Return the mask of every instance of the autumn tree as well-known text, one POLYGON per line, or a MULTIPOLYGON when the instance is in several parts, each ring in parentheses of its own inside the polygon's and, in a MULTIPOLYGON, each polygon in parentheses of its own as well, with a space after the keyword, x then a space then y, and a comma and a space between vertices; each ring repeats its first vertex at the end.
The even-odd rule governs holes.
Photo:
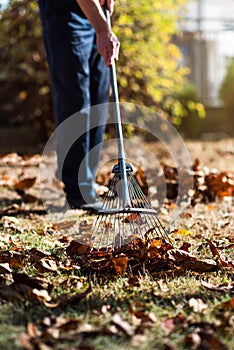
MULTIPOLYGON (((121 101, 127 101, 166 111, 174 123, 178 123, 181 119, 190 109, 192 97, 186 98, 182 103, 180 99, 187 84, 186 76, 188 69, 180 65, 181 57, 180 51, 176 45, 172 43, 172 38, 178 31, 178 20, 182 13, 186 0, 167 0, 163 1, 143 0, 119 0, 115 8, 115 12, 112 19, 114 30, 121 42, 120 60, 117 65, 120 95, 121 101)), ((36 129, 43 130, 45 137, 53 127, 53 113, 48 70, 42 36, 37 0, 11 0, 7 8, 1 12, 0 31, 0 51, 1 55, 0 70, 0 78, 1 82, 0 91, 1 100, 0 109, 2 123, 16 124, 21 123, 31 123, 36 129)), ((192 106, 197 112, 198 101, 192 106)))
POLYGON ((120 60, 117 66, 121 100, 145 105, 158 110, 163 110, 171 119, 173 123, 179 125, 182 119, 191 113, 203 118, 205 113, 203 105, 199 101, 195 88, 186 78, 189 73, 189 69, 181 65, 182 55, 179 49, 173 42, 173 37, 180 34, 178 23, 182 19, 186 12, 186 0, 167 0, 163 1, 143 0, 119 0, 118 5, 114 14, 114 30, 121 42, 121 49, 120 60))

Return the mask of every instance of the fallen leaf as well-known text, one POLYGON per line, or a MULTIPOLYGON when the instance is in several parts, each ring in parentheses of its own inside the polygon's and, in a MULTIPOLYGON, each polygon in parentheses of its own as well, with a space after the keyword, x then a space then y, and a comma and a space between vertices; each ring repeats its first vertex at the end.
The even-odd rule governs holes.
POLYGON ((120 315, 116 313, 116 314, 113 315, 111 319, 111 322, 121 330, 126 336, 131 337, 134 335, 134 331, 128 322, 124 321, 120 315))
POLYGON ((45 290, 32 289, 31 294, 30 292, 30 297, 39 301, 45 302, 49 302, 51 301, 51 297, 48 292, 49 291, 45 290))
POLYGON ((13 284, 12 284, 8 286, 4 286, 0 288, 0 298, 1 298, 8 301, 14 302, 18 302, 23 300, 23 296, 19 293, 15 289, 13 284))
POLYGON ((91 251, 91 247, 87 245, 82 244, 81 242, 77 240, 72 240, 74 241, 71 241, 69 246, 67 247, 66 252, 68 256, 73 257, 79 256, 82 255, 86 255, 90 253, 91 251))
POLYGON ((0 263, 0 274, 6 274, 11 273, 12 270, 11 269, 9 265, 9 263, 0 263))
POLYGON ((230 262, 224 260, 219 252, 218 248, 209 240, 207 240, 208 243, 211 251, 214 257, 217 257, 221 266, 224 267, 234 268, 234 264, 231 260, 230 262))
MULTIPOLYGON (((38 290, 44 289, 44 288, 41 282, 41 279, 37 279, 36 277, 31 277, 24 273, 13 273, 14 284, 16 285, 19 284, 26 285, 30 287, 31 289, 35 289, 34 288, 38 290)), ((44 280, 43 281, 44 283, 44 280)))
POLYGON ((125 286, 136 287, 140 287, 141 285, 139 278, 136 276, 134 277, 130 277, 126 283, 125 282, 125 286))
POLYGON ((227 309, 234 311, 234 298, 230 299, 228 301, 224 302, 220 305, 222 305, 222 308, 227 309))
POLYGON ((171 259, 177 262, 178 263, 189 260, 193 260, 194 261, 198 259, 195 257, 190 253, 180 249, 171 249, 170 251, 169 249, 168 255, 169 259, 171 259))
POLYGON ((180 248, 180 250, 184 250, 184 251, 188 252, 188 251, 191 246, 191 244, 187 242, 183 242, 183 244, 180 248))
POLYGON ((111 261, 114 265, 114 267, 117 273, 120 273, 118 274, 123 275, 126 271, 128 264, 128 257, 126 255, 122 254, 120 256, 114 257, 111 258, 111 261))
POLYGON ((202 299, 198 298, 191 298, 188 302, 189 307, 191 307, 195 313, 201 313, 208 308, 208 305, 203 302, 202 299))
POLYGON ((31 248, 29 252, 30 254, 30 262, 33 264, 38 262, 43 258, 49 257, 51 255, 47 252, 45 252, 41 250, 36 248, 32 248, 32 250, 31 248))
POLYGON ((63 221, 58 223, 54 223, 51 227, 53 229, 57 231, 62 230, 69 229, 75 225, 76 224, 76 220, 65 220, 67 221, 63 221))
POLYGON ((184 229, 177 229, 173 231, 171 235, 171 237, 176 237, 177 235, 184 236, 189 236, 187 235, 194 236, 195 234, 195 233, 191 231, 184 229))
POLYGON ((207 272, 211 272, 218 271, 220 268, 214 260, 210 259, 205 259, 207 260, 197 260, 191 261, 193 260, 182 261, 179 265, 185 269, 185 270, 189 270, 194 271, 200 273, 207 272))
POLYGON ((21 346, 22 346, 24 350, 34 350, 34 346, 31 342, 31 336, 29 334, 25 333, 20 333, 19 336, 19 342, 21 346))
POLYGON ((51 259, 47 258, 41 258, 43 259, 39 260, 35 266, 39 271, 44 273, 49 272, 56 272, 58 268, 57 269, 57 265, 55 261, 51 259))
POLYGON ((134 223, 140 226, 140 225, 144 225, 145 223, 145 222, 141 215, 139 214, 133 213, 122 220, 123 223, 134 223))
POLYGON ((31 338, 35 338, 41 335, 41 333, 34 323, 30 322, 28 322, 27 325, 27 333, 31 338))
POLYGON ((234 291, 234 283, 225 283, 218 285, 214 285, 210 283, 203 281, 201 281, 202 286, 203 286, 208 289, 216 291, 222 291, 226 292, 230 291, 234 291))
POLYGON ((91 286, 89 286, 86 291, 82 292, 84 293, 74 294, 76 295, 62 294, 62 295, 58 297, 57 302, 62 306, 64 306, 78 303, 79 302, 88 296, 92 291, 92 290, 91 286))
POLYGON ((30 188, 34 185, 36 181, 36 177, 31 177, 33 178, 26 178, 20 181, 15 183, 14 188, 17 190, 25 190, 30 188))
POLYGON ((201 324, 197 324, 191 325, 192 329, 192 330, 191 334, 185 337, 185 343, 187 347, 192 348, 199 350, 205 350, 209 349, 216 350, 228 350, 228 349, 224 343, 218 338, 216 329, 213 326, 206 323, 199 323, 201 324))
POLYGON ((148 196, 148 190, 149 186, 148 183, 147 178, 142 168, 139 166, 134 174, 134 176, 138 183, 143 193, 147 196, 148 196))

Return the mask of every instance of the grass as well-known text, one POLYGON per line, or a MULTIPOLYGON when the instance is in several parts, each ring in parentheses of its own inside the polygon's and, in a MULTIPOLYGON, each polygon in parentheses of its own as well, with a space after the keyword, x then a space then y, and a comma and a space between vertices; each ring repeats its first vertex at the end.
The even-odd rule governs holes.
MULTIPOLYGON (((25 300, 19 303, 14 303, 7 301, 2 301, 0 305, 0 349, 28 349, 22 340, 22 334, 27 332, 27 325, 30 321, 43 333, 45 328, 42 324, 45 317, 56 320, 62 317, 71 320, 81 318, 84 328, 73 330, 61 331, 58 339, 54 338, 53 333, 46 339, 42 336, 38 337, 39 341, 50 349, 63 350, 78 346, 89 349, 137 349, 141 350, 150 349, 178 349, 185 350, 190 349, 192 345, 187 341, 197 325, 204 328, 208 324, 215 328, 215 334, 227 348, 231 350, 233 345, 233 328, 231 311, 222 309, 222 304, 231 299, 231 293, 227 292, 207 290, 202 286, 201 281, 205 280, 215 285, 220 285, 232 281, 233 276, 232 271, 228 270, 200 274, 190 271, 179 277, 164 273, 157 273, 149 274, 146 270, 135 276, 130 272, 122 276, 101 274, 84 275, 80 270, 74 269, 67 271, 59 268, 56 273, 44 273, 43 277, 54 286, 50 296, 55 299, 64 293, 71 294, 84 291, 90 283, 92 287, 92 293, 76 305, 68 305, 64 308, 51 309, 37 301, 25 300), (133 336, 126 335, 125 330, 115 326, 112 319, 116 313, 127 322, 133 331, 133 336), (201 301, 206 307, 200 311, 195 311, 188 303, 193 298, 201 301), (128 283, 130 277, 137 278, 138 282, 135 287, 128 283)), ((31 219, 24 217, 18 218, 17 227, 3 227, 2 233, 11 238, 6 245, 5 250, 28 253, 31 248, 37 248, 55 257, 62 265, 66 264, 65 244, 58 240, 62 232, 51 234, 50 230, 44 228, 52 225, 47 216, 31 219)), ((189 239, 192 245, 191 250, 196 256, 208 258, 212 257, 205 240, 204 232, 202 239, 194 235, 190 237, 174 237, 178 245, 189 239)), ((220 234, 216 226, 212 224, 213 213, 210 219, 207 211, 206 226, 209 226, 208 238, 225 240, 220 234)), ((35 266, 27 262, 19 269, 14 270, 36 276, 40 274, 35 266)), ((198 207, 193 218, 193 230, 197 223, 195 216, 201 215, 198 207)), ((226 249, 221 252, 231 259, 232 249, 226 249)), ((65 219, 74 220, 72 213, 65 219)), ((34 344, 36 338, 30 338, 30 342, 34 344)), ((200 231, 206 231, 205 227, 200 227, 200 231)), ((181 218, 179 225, 185 225, 181 218)), ((191 230, 190 222, 187 228, 191 230)))
MULTIPOLYGON (((172 344, 175 349, 188 349, 184 343, 185 337, 191 333, 196 324, 210 324, 217 328, 217 333, 228 347, 232 350, 233 340, 233 332, 232 328, 223 329, 221 316, 223 316, 222 303, 230 299, 229 293, 209 292, 201 287, 200 281, 203 276, 184 276, 174 279, 162 277, 155 279, 146 272, 139 280, 141 287, 134 288, 127 286, 128 276, 117 277, 109 281, 104 280, 97 283, 94 275, 92 283, 93 293, 81 303, 74 306, 69 306, 65 309, 50 310, 36 302, 26 302, 22 304, 5 303, 1 304, 0 329, 0 345, 2 349, 10 349, 13 345, 15 350, 22 348, 18 342, 18 336, 24 332, 28 321, 38 325, 47 317, 52 318, 64 317, 69 320, 81 318, 84 323, 89 325, 97 333, 74 332, 68 331, 61 334, 58 343, 52 336, 53 348, 63 350, 67 349, 68 344, 75 346, 84 343, 96 349, 137 349, 165 349, 165 343, 172 344), (112 317, 117 312, 135 331, 135 336, 131 338, 119 331, 115 334, 109 334, 106 330, 111 324, 112 317), (177 318, 182 320, 170 334, 165 334, 162 329, 162 324, 169 319, 177 318), (203 312, 194 312, 188 303, 191 298, 201 299, 207 307, 203 312), (155 316, 151 321, 150 317, 151 313, 155 316)), ((219 272, 208 276, 219 283, 229 278, 224 274, 219 272)), ((65 292, 57 287, 55 292, 59 293, 65 292)))
MULTIPOLYGON (((122 276, 108 271, 91 273, 89 269, 82 271, 79 267, 77 261, 71 261, 65 253, 70 240, 76 238, 79 222, 83 220, 93 220, 93 218, 70 211, 64 214, 36 215, 30 212, 30 204, 25 208, 29 210, 28 214, 15 213, 1 217, 0 224, 0 349, 7 350, 110 350, 193 350, 232 350, 234 341, 233 290, 233 268, 224 268, 217 271, 200 273, 185 269, 176 268, 172 271, 150 273, 144 269, 133 273, 131 269, 122 276), (18 284, 17 287, 21 294, 22 300, 12 300, 11 296, 1 297, 1 291, 3 287, 11 285, 13 281, 13 273, 22 273, 39 278, 43 278, 46 290, 51 298, 49 302, 30 297, 30 293, 18 284), (36 249, 48 255, 49 259, 54 260, 58 266, 56 271, 43 271, 31 259, 31 249, 36 249), (63 295, 71 296, 85 292, 90 285, 92 291, 79 301, 66 303, 51 307, 63 295), (202 284, 202 280, 218 288, 217 290, 207 289, 202 284), (58 229, 54 227, 64 221, 75 223, 58 229), (9 263, 12 272, 5 271, 2 264, 9 263), (230 286, 226 290, 222 286, 230 286)), ((216 203, 198 204, 192 208, 188 208, 174 220, 172 227, 184 229, 179 234, 173 234, 174 243, 177 248, 182 246, 182 242, 189 242, 191 246, 188 251, 199 259, 216 259, 212 254, 208 244, 207 238, 220 248, 220 253, 227 260, 234 261, 233 246, 233 217, 234 211, 232 202, 214 202, 216 203)), ((1 189, 0 197, 5 199, 0 203, 2 207, 14 202, 14 191, 5 187, 1 189)), ((163 208, 162 219, 165 223, 169 222, 171 213, 169 208, 163 208)))

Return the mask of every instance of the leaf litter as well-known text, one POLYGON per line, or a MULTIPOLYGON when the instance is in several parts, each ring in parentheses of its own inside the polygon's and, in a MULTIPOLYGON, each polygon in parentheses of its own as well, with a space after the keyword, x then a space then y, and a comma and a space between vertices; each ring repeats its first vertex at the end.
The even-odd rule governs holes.
MULTIPOLYGON (((18 177, 0 176, 0 183, 4 190, 17 200, 5 200, 6 205, 2 207, 1 216, 0 251, 0 298, 3 303, 24 304, 28 302, 36 303, 50 311, 45 318, 27 322, 26 331, 18 336, 23 349, 56 349, 57 341, 71 344, 65 349, 72 348, 75 339, 78 343, 77 349, 96 349, 96 345, 91 345, 88 340, 101 336, 129 341, 130 346, 144 347, 148 341, 147 334, 157 326, 165 336, 165 349, 173 349, 173 334, 182 334, 184 348, 204 349, 228 349, 219 334, 229 333, 233 332, 233 250, 234 246, 232 212, 227 206, 214 229, 212 223, 221 202, 233 197, 233 172, 217 171, 201 168, 199 161, 195 161, 193 171, 194 187, 190 192, 192 207, 187 211, 171 235, 176 248, 156 237, 150 240, 146 237, 140 238, 118 250, 104 249, 99 251, 75 238, 69 233, 77 230, 77 219, 66 217, 56 221, 45 216, 39 200, 27 200, 25 196, 30 195, 37 199, 37 179, 35 175, 27 172, 31 167, 37 167, 40 160, 38 156, 29 158, 14 154, 3 157, 0 161, 9 167, 16 167, 21 161, 21 169, 18 177), (214 294, 221 301, 213 307, 217 317, 216 321, 205 322, 201 320, 208 311, 211 304, 202 294, 188 296, 181 306, 177 303, 178 312, 172 317, 160 317, 149 305, 145 299, 138 303, 139 296, 130 300, 128 314, 124 313, 121 307, 116 308, 110 305, 94 308, 97 315, 96 324, 83 315, 78 317, 60 316, 52 310, 64 311, 68 308, 82 308, 82 304, 91 302, 95 295, 96 282, 105 291, 109 282, 114 283, 116 278, 124 278, 123 291, 137 294, 144 289, 144 273, 149 274, 161 287, 156 293, 152 291, 152 296, 157 304, 158 295, 168 295, 172 292, 167 282, 188 275, 200 278, 200 289, 214 294), (27 230, 36 237, 40 237, 47 249, 39 248, 35 246, 25 247, 24 242, 18 239, 19 234, 24 237, 27 230), (21 218, 26 215, 31 220, 30 229, 24 227, 21 218), (226 281, 222 283, 217 279, 218 274, 225 276, 226 281), (33 222, 40 221, 40 228, 35 227, 33 222), (187 223, 186 228, 182 227, 183 221, 187 223), (225 300, 217 295, 226 295, 225 300), (213 238, 208 232, 215 232, 213 238)), ((176 169, 164 164, 164 174, 167 185, 167 191, 165 207, 165 215, 170 215, 170 210, 177 194, 178 181, 176 169)), ((144 191, 148 192, 148 184, 142 168, 137 169, 137 178, 144 191)), ((92 226, 85 216, 79 219, 79 229, 88 234, 92 226)))

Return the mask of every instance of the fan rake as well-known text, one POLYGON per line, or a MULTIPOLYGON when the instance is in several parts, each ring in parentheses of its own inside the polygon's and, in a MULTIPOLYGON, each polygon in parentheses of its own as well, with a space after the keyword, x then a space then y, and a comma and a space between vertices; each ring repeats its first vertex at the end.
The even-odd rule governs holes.
MULTIPOLYGON (((121 122, 118 93, 117 81, 115 63, 110 66, 111 81, 113 100, 113 110, 115 121, 116 132, 118 147, 118 163, 113 168, 114 177, 109 187, 109 191, 105 197, 103 204, 102 209, 98 211, 94 224, 91 237, 90 237, 93 247, 100 249, 104 248, 109 249, 113 249, 120 248, 138 238, 154 238, 159 237, 171 244, 168 232, 158 217, 157 211, 151 207, 150 203, 144 194, 132 172, 133 172, 132 166, 126 163, 121 122)), ((111 27, 110 14, 106 7, 104 11, 109 24, 111 27)))

